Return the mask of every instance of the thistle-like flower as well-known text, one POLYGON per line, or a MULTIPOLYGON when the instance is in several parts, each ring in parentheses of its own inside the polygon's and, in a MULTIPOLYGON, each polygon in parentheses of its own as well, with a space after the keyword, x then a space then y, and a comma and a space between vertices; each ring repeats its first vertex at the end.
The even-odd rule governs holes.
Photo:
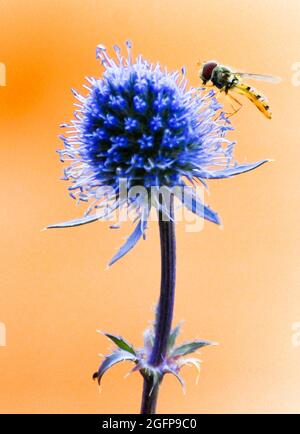
POLYGON ((232 127, 216 98, 214 92, 203 88, 188 88, 184 69, 180 72, 169 72, 158 64, 150 64, 140 56, 132 61, 131 44, 127 41, 127 56, 123 57, 118 46, 114 46, 116 57, 110 57, 103 46, 97 46, 97 57, 101 59, 104 70, 102 79, 88 78, 87 95, 83 96, 73 90, 78 102, 74 120, 64 125, 68 132, 62 137, 65 148, 59 151, 62 161, 69 161, 70 165, 64 169, 64 179, 71 181, 70 195, 79 202, 89 202, 89 207, 82 218, 47 226, 52 229, 77 226, 109 218, 117 211, 125 209, 136 222, 136 228, 109 263, 114 263, 132 249, 141 237, 145 237, 145 231, 152 206, 158 210, 161 252, 161 289, 153 330, 146 331, 143 349, 136 349, 122 338, 111 334, 105 335, 118 346, 103 362, 94 377, 100 382, 103 375, 111 366, 123 360, 129 360, 135 364, 134 371, 139 371, 144 378, 141 412, 145 414, 154 414, 159 388, 165 374, 172 373, 183 384, 180 372, 183 365, 191 364, 199 368, 199 360, 185 356, 213 343, 197 339, 176 347, 175 343, 180 327, 172 329, 176 268, 176 250, 174 222, 174 196, 178 198, 184 207, 201 217, 216 224, 221 224, 217 213, 204 204, 196 193, 197 183, 206 186, 206 179, 227 178, 253 169, 268 161, 264 160, 253 163, 236 164, 233 157, 234 143, 225 136, 232 127))
POLYGON ((167 214, 163 201, 155 200, 149 201, 139 195, 122 197, 120 185, 125 178, 128 190, 141 185, 148 193, 151 188, 164 188, 168 191, 175 187, 189 186, 184 191, 184 200, 183 205, 201 217, 217 224, 221 221, 216 213, 199 200, 192 187, 197 182, 204 184, 206 179, 227 178, 253 169, 264 163, 266 160, 250 164, 237 164, 233 159, 234 143, 225 137, 227 131, 232 128, 215 97, 213 91, 209 92, 203 89, 188 88, 184 70, 170 73, 158 64, 152 65, 140 56, 134 62, 131 57, 131 43, 127 42, 128 57, 123 57, 119 47, 114 47, 116 58, 109 57, 104 46, 97 46, 97 57, 101 59, 105 71, 101 79, 89 78, 88 94, 84 96, 72 91, 79 102, 75 115, 75 119, 63 126, 68 128, 67 136, 62 136, 64 143, 64 149, 59 151, 62 161, 70 161, 70 165, 64 171, 64 179, 71 181, 70 195, 79 201, 91 202, 84 217, 67 222, 50 225, 49 228, 78 226, 109 217, 115 210, 125 207, 134 212, 137 225, 133 232, 111 261, 110 265, 128 252, 145 233, 150 207, 153 206, 167 214))

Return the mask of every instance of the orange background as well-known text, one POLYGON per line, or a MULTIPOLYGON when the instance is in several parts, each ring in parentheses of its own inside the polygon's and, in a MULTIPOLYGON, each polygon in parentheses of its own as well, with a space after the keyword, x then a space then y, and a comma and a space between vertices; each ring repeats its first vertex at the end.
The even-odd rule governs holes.
POLYGON ((197 337, 218 341, 221 346, 204 349, 201 355, 203 362, 199 384, 195 386, 195 371, 185 367, 187 394, 183 395, 175 379, 166 376, 159 399, 159 412, 231 413, 238 412, 300 412, 300 349, 292 346, 292 324, 300 321, 299 253, 299 233, 300 89, 291 84, 291 65, 300 60, 300 1, 175 0, 49 0, 39 1, 12 0, 1 2, 0 25, 0 61, 7 66, 7 87, 0 87, 1 160, 1 291, 0 320, 7 326, 7 347, 0 347, 0 412, 129 413, 139 411, 142 381, 138 374, 123 378, 131 365, 118 365, 104 377, 101 395, 90 377, 101 361, 97 354, 109 351, 108 341, 96 333, 96 329, 120 333, 136 345, 141 345, 142 332, 152 318, 159 287, 159 244, 155 223, 151 223, 147 242, 142 242, 123 260, 107 271, 106 264, 131 228, 128 223, 119 231, 110 231, 107 223, 97 223, 81 228, 40 232, 47 224, 80 216, 85 207, 77 208, 67 194, 67 184, 59 180, 63 168, 55 151, 61 144, 57 137, 59 124, 72 118, 74 100, 69 88, 80 89, 86 75, 97 76, 103 72, 95 58, 95 48, 98 43, 123 45, 128 37, 134 42, 134 54, 141 53, 152 62, 158 60, 170 69, 187 65, 190 84, 198 85, 196 60, 213 58, 241 69, 278 75, 285 80, 279 85, 256 83, 268 96, 274 113, 272 122, 266 119, 246 100, 243 109, 232 121, 237 130, 231 135, 239 141, 235 156, 241 161, 274 158, 274 162, 255 171, 229 180, 211 182, 208 202, 223 218, 224 230, 206 222, 203 232, 186 234, 184 224, 178 223, 178 273, 175 321, 186 320, 181 339, 197 337))

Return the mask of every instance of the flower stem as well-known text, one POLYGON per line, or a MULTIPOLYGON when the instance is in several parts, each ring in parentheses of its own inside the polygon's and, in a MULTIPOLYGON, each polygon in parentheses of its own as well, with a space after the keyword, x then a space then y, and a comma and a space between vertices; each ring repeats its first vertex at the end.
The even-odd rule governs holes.
MULTIPOLYGON (((166 356, 168 347, 168 341, 170 334, 172 324, 175 290, 176 264, 176 249, 175 230, 173 218, 174 218, 174 196, 171 194, 170 199, 169 216, 166 218, 162 211, 159 211, 159 225, 161 253, 161 281, 160 296, 156 314, 155 327, 155 333, 153 349, 149 359, 149 366, 157 367, 162 364, 166 356)), ((157 400, 158 396, 159 388, 161 381, 155 383, 153 377, 145 376, 142 401, 141 414, 155 414, 157 400)))
POLYGON ((156 407, 159 389, 159 384, 158 382, 155 386, 153 383, 153 378, 151 377, 144 377, 144 381, 142 399, 141 414, 155 414, 156 412, 156 407))

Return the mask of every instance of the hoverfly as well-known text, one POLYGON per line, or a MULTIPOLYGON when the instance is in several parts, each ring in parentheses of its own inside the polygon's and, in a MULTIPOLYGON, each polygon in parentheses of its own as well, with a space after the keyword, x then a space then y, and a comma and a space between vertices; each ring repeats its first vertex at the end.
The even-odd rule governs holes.
POLYGON ((255 89, 247 84, 243 83, 243 79, 246 78, 265 81, 273 83, 279 82, 280 78, 267 75, 254 74, 234 71, 230 68, 219 64, 215 61, 208 61, 201 65, 200 72, 200 77, 204 85, 211 80, 212 85, 218 88, 220 92, 224 92, 233 101, 239 105, 238 109, 234 109, 234 113, 229 114, 232 115, 239 111, 242 105, 230 92, 232 91, 245 96, 270 120, 272 116, 267 100, 255 89))

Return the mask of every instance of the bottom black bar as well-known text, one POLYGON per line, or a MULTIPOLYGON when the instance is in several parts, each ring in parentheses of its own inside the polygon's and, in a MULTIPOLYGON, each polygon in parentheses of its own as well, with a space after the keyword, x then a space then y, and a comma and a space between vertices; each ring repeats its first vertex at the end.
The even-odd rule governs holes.
POLYGON ((40 414, 35 415, 27 414, 18 415, 14 414, 0 414, 0 426, 9 428, 9 431, 2 432, 10 432, 14 429, 21 433, 26 431, 43 433, 45 429, 50 433, 60 431, 66 427, 66 432, 77 433, 105 433, 109 431, 141 432, 146 430, 155 431, 162 429, 169 431, 170 430, 190 432, 197 432, 206 428, 215 430, 219 425, 222 430, 228 426, 228 429, 244 427, 245 421, 241 422, 240 419, 242 416, 247 418, 247 429, 257 429, 257 422, 256 418, 249 418, 253 415, 232 414, 228 415, 210 414, 182 414, 172 415, 168 414, 152 415, 137 415, 133 414, 129 415, 124 414, 112 415, 98 415, 48 414, 44 415, 40 414))

